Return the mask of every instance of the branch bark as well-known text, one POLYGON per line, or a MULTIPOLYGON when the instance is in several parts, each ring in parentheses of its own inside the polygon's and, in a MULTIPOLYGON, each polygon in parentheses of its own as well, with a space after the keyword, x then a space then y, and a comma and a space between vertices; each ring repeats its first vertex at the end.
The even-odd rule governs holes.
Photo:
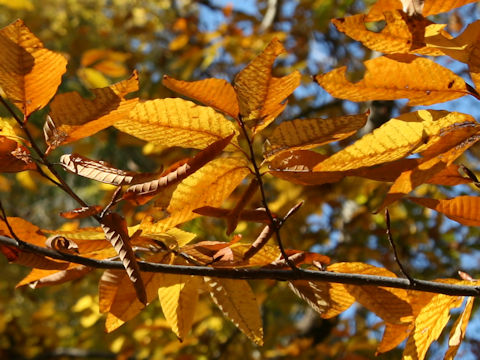
MULTIPOLYGON (((303 280, 338 283, 362 286, 379 286, 435 293, 456 296, 469 296, 480 297, 480 286, 469 286, 448 284, 432 281, 416 280, 413 284, 407 279, 378 276, 324 271, 315 271, 298 269, 294 270, 286 270, 255 268, 218 268, 206 266, 190 266, 170 265, 139 261, 138 264, 141 271, 148 272, 203 276, 222 278, 255 280, 270 279, 281 281, 303 280)), ((20 247, 15 239, 0 235, 0 244, 16 247, 23 251, 27 251, 57 259, 79 264, 99 269, 119 269, 124 270, 123 264, 119 261, 103 260, 96 260, 41 247, 25 242, 20 247)))

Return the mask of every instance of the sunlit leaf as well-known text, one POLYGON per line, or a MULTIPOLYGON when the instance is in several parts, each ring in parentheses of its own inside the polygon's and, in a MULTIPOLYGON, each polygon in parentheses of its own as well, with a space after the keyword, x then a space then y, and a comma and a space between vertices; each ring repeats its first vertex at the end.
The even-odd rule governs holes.
POLYGON ((463 79, 448 69, 428 59, 411 55, 388 55, 365 61, 366 72, 362 80, 352 83, 345 78, 346 67, 341 67, 326 74, 314 76, 317 83, 334 97, 356 101, 381 100, 390 100, 408 98, 410 106, 435 104, 455 99, 469 94, 467 85, 463 79))
POLYGON ((460 196, 450 199, 441 200, 425 198, 410 198, 408 199, 418 204, 429 208, 444 214, 449 218, 468 226, 480 226, 480 218, 478 215, 480 212, 480 197, 472 196, 460 196))
POLYGON ((354 115, 325 119, 299 119, 291 121, 286 121, 277 126, 269 137, 264 150, 264 157, 269 158, 287 150, 292 150, 307 149, 323 145, 335 141, 339 141, 352 135, 358 130, 364 126, 368 118, 368 114, 363 114, 359 115, 354 115))
MULTIPOLYGON (((160 146, 177 146, 189 148, 203 149, 213 142, 224 138, 236 132, 234 124, 212 108, 197 105, 192 102, 178 98, 172 99, 159 99, 138 103, 136 107, 131 111, 128 119, 123 119, 115 123, 115 127, 120 130, 143 140, 148 141, 160 146)), ((226 150, 233 151, 237 148, 236 136, 226 150)))
POLYGON ((314 167, 313 171, 343 171, 382 163, 397 160, 413 153, 423 152, 441 140, 443 132, 446 128, 468 126, 477 122, 469 115, 453 112, 430 110, 420 110, 415 112, 404 114, 387 122, 369 134, 364 136, 353 144, 336 153, 314 167))
POLYGON ((125 96, 130 93, 138 90, 138 76, 136 72, 128 79, 108 87, 92 89, 94 99, 84 99, 79 93, 75 92, 60 94, 55 97, 50 106, 50 113, 51 121, 47 120, 44 131, 47 144, 52 148, 90 136, 106 128, 127 117, 130 111, 134 107, 138 100, 134 99, 126 100, 125 96))
POLYGON ((213 78, 190 82, 183 81, 164 75, 162 84, 172 90, 185 96, 189 97, 198 101, 205 105, 210 106, 230 116, 235 119, 238 118, 239 111, 237 97, 234 88, 226 80, 213 78))
POLYGON ((66 70, 67 60, 60 54, 45 49, 42 42, 29 30, 22 20, 18 20, 0 30, 0 70, 0 86, 9 98, 27 117, 33 112, 44 107, 50 100, 56 92, 62 77, 66 70))
POLYGON ((81 278, 93 270, 93 268, 81 265, 75 265, 74 266, 64 270, 59 271, 57 270, 50 270, 34 269, 23 279, 16 285, 17 288, 23 286, 27 285, 32 288, 38 288, 47 286, 51 286, 60 284, 81 278))
POLYGON ((463 339, 465 336, 467 326, 469 322, 471 313, 472 311, 474 298, 469 296, 464 310, 458 318, 451 330, 448 343, 449 347, 445 355, 444 360, 453 360, 455 357, 463 339))
POLYGON ((263 52, 253 60, 241 71, 237 75, 235 79, 235 89, 237 93, 240 112, 243 121, 250 122, 255 131, 261 130, 269 124, 285 107, 284 101, 296 88, 300 83, 300 73, 296 71, 282 78, 276 78, 272 76, 272 69, 275 59, 281 54, 286 52, 284 48, 278 39, 273 39, 263 52))
POLYGON ((209 291, 214 301, 227 318, 231 320, 242 332, 258 345, 263 345, 263 330, 261 317, 255 295, 247 281, 241 280, 210 278, 205 277, 205 281, 209 286, 209 291))
POLYGON ((179 339, 184 339, 190 330, 193 322, 198 296, 199 287, 201 284, 201 278, 197 277, 173 274, 161 274, 162 278, 161 285, 158 289, 158 294, 164 315, 172 329, 179 339))

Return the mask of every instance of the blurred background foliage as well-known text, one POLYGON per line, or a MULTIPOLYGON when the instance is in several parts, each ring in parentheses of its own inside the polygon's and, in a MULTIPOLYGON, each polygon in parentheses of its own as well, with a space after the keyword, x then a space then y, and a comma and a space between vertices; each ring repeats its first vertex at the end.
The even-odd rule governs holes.
MULTIPOLYGON (((277 121, 298 118, 329 117, 371 110, 369 129, 380 125, 392 116, 408 111, 402 102, 353 103, 332 98, 311 80, 311 76, 347 64, 354 79, 362 76, 362 62, 377 55, 337 32, 329 19, 366 12, 374 0, 267 0, 216 1, 162 0, 0 0, 0 27, 6 26, 19 17, 50 49, 63 53, 70 62, 59 92, 77 91, 88 97, 90 88, 106 86, 129 76, 135 68, 140 72, 140 97, 146 99, 177 96, 160 84, 165 73, 177 79, 192 80, 214 77, 230 80, 276 36, 290 52, 277 61, 274 75, 282 76, 297 68, 302 74, 302 85, 289 100, 289 106, 277 121)), ((53 288, 15 290, 15 285, 29 270, 16 266, 8 266, 2 256, 0 262, 3 274, 0 280, 0 359, 7 359, 192 359, 368 359, 374 352, 383 327, 380 320, 359 306, 332 320, 322 320, 281 283, 270 281, 252 282, 262 309, 265 331, 265 347, 256 347, 230 323, 206 300, 199 308, 191 336, 180 343, 168 328, 158 303, 152 304, 136 318, 110 335, 103 331, 103 318, 98 313, 97 284, 99 273, 80 281, 53 288)), ((287 247, 326 253, 334 261, 361 261, 383 266, 399 273, 385 235, 384 216, 372 214, 387 190, 387 185, 363 179, 348 178, 336 184, 302 187, 268 176, 267 188, 273 211, 284 214, 298 199, 307 199, 305 205, 282 229, 287 247)), ((479 229, 461 226, 433 212, 404 201, 390 208, 393 234, 404 262, 415 277, 426 279, 454 277, 460 268, 477 276, 480 261, 479 229)), ((66 223, 56 213, 76 207, 73 202, 34 174, 24 172, 17 175, 0 175, 0 196, 10 216, 20 216, 44 228, 87 226, 92 223, 66 223)), ((150 171, 186 156, 186 151, 161 149, 110 129, 53 153, 52 159, 64 152, 75 152, 112 163, 123 169, 150 171)), ((185 226, 203 240, 226 240, 224 222, 208 219, 197 219, 185 226)), ((111 195, 112 188, 65 175, 81 196, 93 203, 100 203, 111 195)), ((449 23, 449 31, 454 34, 478 16, 478 7, 474 4, 454 12, 437 16, 434 21, 449 23)), ((480 322, 476 316, 471 324, 459 356, 480 357, 480 337, 474 334, 480 322)), ((417 195, 437 197, 476 192, 470 187, 447 188, 424 185, 417 190, 417 195)), ((460 160, 475 171, 479 169, 477 145, 460 160)), ((246 240, 253 240, 260 230, 256 225, 241 223, 238 229, 246 240)), ((36 135, 40 137, 46 110, 32 116, 36 135)), ((445 107, 477 115, 467 101, 445 107)), ((123 208, 132 224, 147 214, 123 208)), ((320 151, 330 153, 353 140, 349 139, 320 151)), ((400 358, 400 350, 395 350, 379 358, 400 358)), ((231 207, 240 196, 238 190, 224 206, 231 207)), ((459 64, 448 64, 461 74, 466 72, 459 64)), ((440 345, 429 353, 435 359, 440 353, 440 345)), ((260 157, 263 139, 255 143, 260 157)), ((259 206, 258 197, 250 205, 259 206)), ((0 117, 9 115, 1 108, 0 117)))

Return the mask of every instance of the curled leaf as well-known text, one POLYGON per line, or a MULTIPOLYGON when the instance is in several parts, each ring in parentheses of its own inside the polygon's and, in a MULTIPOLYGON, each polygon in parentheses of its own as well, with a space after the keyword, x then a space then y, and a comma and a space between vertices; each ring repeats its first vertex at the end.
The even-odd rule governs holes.
POLYGON ((101 225, 107 239, 115 249, 126 270, 130 280, 133 284, 138 298, 143 304, 147 304, 147 299, 144 285, 141 276, 140 270, 134 253, 130 243, 130 239, 126 222, 121 216, 115 213, 110 213, 103 217, 101 225))
POLYGON ((62 236, 56 235, 54 235, 47 238, 46 242, 46 246, 49 248, 62 252, 71 253, 77 253, 78 255, 79 250, 78 245, 74 242, 62 236))

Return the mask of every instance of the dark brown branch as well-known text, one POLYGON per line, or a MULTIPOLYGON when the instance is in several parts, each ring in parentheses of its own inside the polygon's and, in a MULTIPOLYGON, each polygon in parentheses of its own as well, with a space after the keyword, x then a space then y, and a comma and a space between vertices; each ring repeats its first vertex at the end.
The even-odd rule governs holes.
MULTIPOLYGON (((247 279, 251 280, 272 279, 280 281, 306 280, 313 281, 338 283, 362 286, 379 286, 421 291, 456 296, 469 296, 480 297, 480 286, 455 285, 431 281, 416 280, 413 286, 408 279, 359 274, 339 273, 326 271, 265 269, 261 268, 217 268, 205 266, 188 266, 172 265, 144 262, 138 261, 139 267, 142 271, 148 272, 203 276, 236 279, 247 279)), ((101 260, 96 260, 53 250, 27 243, 20 250, 28 251, 55 259, 67 261, 99 269, 117 269, 124 270, 123 264, 119 261, 101 260)), ((14 239, 0 235, 0 244, 16 247, 19 247, 14 239)))

